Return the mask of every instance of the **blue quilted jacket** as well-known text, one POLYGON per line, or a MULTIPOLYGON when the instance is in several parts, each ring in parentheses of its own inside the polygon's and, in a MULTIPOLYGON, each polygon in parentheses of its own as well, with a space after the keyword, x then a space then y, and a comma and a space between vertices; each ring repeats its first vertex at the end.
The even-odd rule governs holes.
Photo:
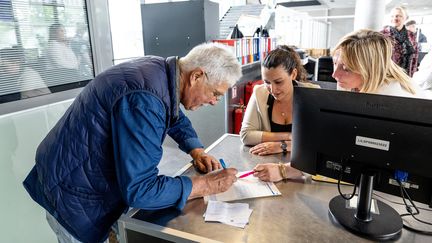
MULTIPOLYGON (((165 60, 159 57, 147 56, 139 59, 112 67, 99 75, 86 86, 63 116, 38 147, 36 155, 36 164, 24 182, 24 186, 34 200, 50 213, 73 235, 78 239, 85 242, 100 242, 107 238, 111 226, 129 206, 122 194, 116 177, 111 124, 111 113, 117 101, 126 95, 136 92, 150 92, 160 99, 164 106, 167 114, 165 135, 170 134, 169 127, 176 122, 179 116, 185 116, 178 110, 176 92, 176 58, 172 57, 165 60)), ((188 119, 178 119, 187 121, 184 125, 184 131, 176 126, 176 130, 181 131, 184 139, 197 137, 188 119)), ((164 138, 155 138, 162 142, 164 138)))

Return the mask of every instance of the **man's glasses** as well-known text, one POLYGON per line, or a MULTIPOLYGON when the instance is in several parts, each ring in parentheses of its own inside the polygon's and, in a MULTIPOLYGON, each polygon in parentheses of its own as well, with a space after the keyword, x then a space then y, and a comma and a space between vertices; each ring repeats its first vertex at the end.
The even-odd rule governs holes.
POLYGON ((205 75, 208 81, 206 85, 208 86, 208 88, 212 90, 212 93, 213 97, 217 100, 215 101, 220 101, 220 100, 223 95, 223 94, 216 89, 217 88, 211 87, 213 86, 209 84, 209 79, 207 73, 208 72, 204 72, 205 75))

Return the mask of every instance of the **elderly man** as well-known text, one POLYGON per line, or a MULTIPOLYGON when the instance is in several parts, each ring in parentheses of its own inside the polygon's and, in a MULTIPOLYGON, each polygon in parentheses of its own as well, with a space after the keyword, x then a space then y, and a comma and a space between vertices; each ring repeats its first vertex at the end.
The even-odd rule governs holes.
POLYGON ((236 179, 236 169, 232 168, 220 170, 221 166, 215 158, 205 153, 189 119, 183 114, 179 107, 180 103, 188 110, 194 110, 205 104, 215 105, 219 98, 241 77, 241 69, 233 53, 223 45, 212 43, 197 45, 184 58, 170 57, 166 59, 154 56, 148 56, 112 67, 99 75, 86 86, 67 111, 38 147, 36 155, 36 164, 25 180, 24 186, 35 201, 47 210, 47 219, 59 239, 66 237, 68 241, 89 242, 100 242, 105 240, 113 223, 130 207, 146 209, 160 209, 170 207, 183 208, 187 200, 227 190, 236 179), (158 174, 157 166, 162 156, 162 144, 167 134, 179 144, 179 148, 193 157, 195 167, 204 172, 212 172, 203 176, 189 177, 170 177, 158 174))

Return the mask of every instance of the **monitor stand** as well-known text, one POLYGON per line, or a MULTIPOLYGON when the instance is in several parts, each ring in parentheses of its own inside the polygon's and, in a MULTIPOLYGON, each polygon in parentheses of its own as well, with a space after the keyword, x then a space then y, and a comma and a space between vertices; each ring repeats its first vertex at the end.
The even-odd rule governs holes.
POLYGON ((376 205, 377 207, 376 213, 371 213, 370 209, 371 209, 373 185, 373 181, 374 175, 366 172, 361 174, 357 204, 357 208, 353 208, 349 207, 349 201, 344 199, 341 195, 334 197, 329 204, 329 210, 334 219, 348 230, 356 234, 369 238, 377 240, 387 240, 399 237, 403 226, 401 217, 396 210, 384 203, 378 200, 376 205))

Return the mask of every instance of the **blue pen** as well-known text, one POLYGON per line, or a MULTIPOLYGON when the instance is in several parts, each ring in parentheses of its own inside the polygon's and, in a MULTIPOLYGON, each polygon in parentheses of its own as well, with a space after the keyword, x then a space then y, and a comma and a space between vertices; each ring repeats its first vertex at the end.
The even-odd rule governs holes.
POLYGON ((226 165, 223 159, 221 159, 223 158, 219 159, 219 161, 221 165, 223 168, 224 169, 226 169, 226 165))

